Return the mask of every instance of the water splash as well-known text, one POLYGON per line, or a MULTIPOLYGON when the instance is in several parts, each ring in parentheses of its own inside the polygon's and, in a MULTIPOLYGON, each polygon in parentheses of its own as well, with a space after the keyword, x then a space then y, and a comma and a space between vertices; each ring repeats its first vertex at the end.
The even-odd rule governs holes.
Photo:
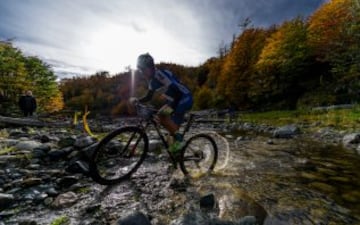
MULTIPOLYGON (((225 158, 222 165, 219 165, 219 162, 217 162, 217 166, 215 168, 216 171, 222 170, 223 169, 228 165, 230 153, 230 145, 227 139, 216 132, 214 131, 209 131, 205 133, 207 133, 215 136, 223 141, 225 145, 225 158)), ((221 151, 217 152, 220 153, 220 152, 221 151)))

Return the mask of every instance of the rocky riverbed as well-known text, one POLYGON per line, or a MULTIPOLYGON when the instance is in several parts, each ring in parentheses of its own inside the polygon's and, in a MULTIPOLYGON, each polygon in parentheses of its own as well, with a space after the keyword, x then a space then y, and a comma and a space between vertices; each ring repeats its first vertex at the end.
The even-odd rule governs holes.
MULTIPOLYGON (((199 124, 193 131, 211 131, 219 146, 220 153, 219 162, 213 174, 208 177, 192 180, 184 178, 180 171, 173 169, 155 136, 150 135, 152 140, 151 151, 142 166, 131 179, 118 185, 104 186, 94 183, 88 175, 87 161, 97 140, 76 129, 22 128, 1 128, 0 136, 0 224, 80 224, 84 225, 97 224, 123 224, 182 225, 215 224, 219 225, 242 224, 355 224, 360 223, 360 146, 360 132, 340 132, 330 128, 323 128, 311 133, 302 133, 302 126, 290 125, 278 128, 263 125, 227 123, 229 124, 199 124)), ((101 131, 108 131, 125 122, 119 121, 114 124, 102 124, 101 131)))

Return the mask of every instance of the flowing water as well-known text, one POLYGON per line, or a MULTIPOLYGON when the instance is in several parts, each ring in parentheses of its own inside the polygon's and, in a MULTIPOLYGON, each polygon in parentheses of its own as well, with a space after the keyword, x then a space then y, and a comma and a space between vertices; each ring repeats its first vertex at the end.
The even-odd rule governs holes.
MULTIPOLYGON (((302 138, 288 139, 274 139, 269 142, 269 137, 256 136, 244 138, 245 140, 238 141, 229 139, 230 147, 230 152, 226 166, 215 171, 214 175, 207 179, 201 179, 196 182, 199 191, 203 193, 211 192, 216 194, 219 203, 220 217, 229 220, 234 220, 247 215, 255 215, 264 224, 360 224, 360 157, 356 153, 338 146, 322 144, 302 138)), ((224 144, 220 149, 220 154, 225 155, 226 146, 224 144)))

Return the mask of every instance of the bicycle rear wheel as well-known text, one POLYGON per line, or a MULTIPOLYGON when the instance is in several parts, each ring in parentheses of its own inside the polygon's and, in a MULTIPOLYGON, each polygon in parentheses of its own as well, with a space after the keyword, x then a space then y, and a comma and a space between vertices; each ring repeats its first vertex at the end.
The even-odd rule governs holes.
POLYGON ((139 167, 144 160, 147 154, 149 141, 147 136, 143 130, 137 127, 128 126, 120 128, 110 133, 101 140, 95 150, 90 163, 90 175, 95 182, 105 185, 115 184, 129 178, 139 167))
POLYGON ((214 168, 217 161, 218 153, 218 149, 216 144, 213 138, 206 134, 198 134, 191 137, 186 143, 181 154, 180 167, 185 176, 189 176, 193 178, 200 177, 211 172, 214 168))

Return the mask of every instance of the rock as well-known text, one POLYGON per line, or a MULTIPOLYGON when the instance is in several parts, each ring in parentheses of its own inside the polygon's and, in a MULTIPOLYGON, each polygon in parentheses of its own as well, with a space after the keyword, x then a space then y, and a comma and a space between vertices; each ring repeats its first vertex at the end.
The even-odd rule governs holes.
POLYGON ((216 202, 215 195, 212 193, 206 195, 202 197, 201 196, 200 203, 200 208, 205 209, 212 209, 216 206, 216 202))
POLYGON ((50 142, 51 138, 50 137, 46 135, 42 135, 40 138, 41 143, 46 143, 50 142))
POLYGON ((75 203, 78 199, 78 196, 73 192, 67 192, 62 194, 61 194, 57 196, 55 200, 52 202, 51 206, 55 208, 62 208, 69 207, 75 203))
POLYGON ((236 138, 236 142, 239 142, 244 141, 247 139, 243 136, 240 136, 236 138))
POLYGON ((182 179, 174 177, 173 176, 169 182, 168 187, 169 188, 170 188, 179 192, 186 192, 186 191, 188 187, 189 186, 188 181, 186 178, 182 179))
POLYGON ((71 146, 73 146, 76 140, 76 138, 74 137, 66 137, 61 139, 60 139, 57 144, 58 144, 59 148, 63 148, 71 146))
POLYGON ((10 137, 18 139, 22 137, 29 137, 30 135, 23 131, 15 130, 11 131, 10 130, 9 137, 10 137))
POLYGON ((35 148, 32 152, 32 157, 35 158, 43 158, 47 155, 47 151, 46 153, 45 151, 41 149, 35 148))
POLYGON ((246 216, 242 218, 241 218, 237 224, 240 225, 256 225, 258 224, 256 218, 257 217, 251 216, 246 216))
POLYGON ((73 176, 64 176, 66 177, 59 178, 57 182, 57 183, 60 187, 61 188, 67 188, 74 184, 78 182, 80 180, 77 177, 73 176))
POLYGON ((65 157, 68 153, 62 149, 52 149, 52 150, 47 153, 49 154, 47 154, 50 159, 55 161, 60 160, 60 159, 65 157))
POLYGON ((43 144, 39 142, 35 141, 31 141, 33 140, 29 141, 22 141, 16 144, 15 147, 16 149, 23 150, 29 150, 31 151, 36 148, 41 148, 41 147, 43 144))
POLYGON ((328 194, 336 193, 336 188, 332 186, 325 183, 319 182, 313 182, 309 184, 309 187, 311 187, 321 191, 322 192, 328 194))
POLYGON ((0 193, 0 210, 5 209, 11 205, 15 202, 15 199, 13 195, 12 194, 8 194, 0 193))
POLYGON ((119 219, 116 223, 118 225, 151 225, 151 224, 147 216, 146 216, 141 212, 137 211, 133 213, 132 213, 129 215, 119 219))
POLYGON ((15 146, 18 142, 19 144, 19 140, 13 139, 4 139, 6 140, 1 140, 1 143, 5 145, 6 146, 15 146))
POLYGON ((93 218, 91 218, 87 219, 89 218, 82 220, 79 225, 98 225, 100 224, 98 220, 93 218))
POLYGON ((342 194, 343 199, 347 201, 348 202, 355 203, 355 204, 360 202, 360 191, 356 190, 355 190, 342 194))
POLYGON ((89 166, 86 162, 78 160, 72 163, 66 168, 64 169, 68 172, 73 173, 80 173, 86 175, 90 174, 89 173, 89 166))
POLYGON ((41 178, 31 177, 32 178, 28 178, 22 181, 22 186, 26 188, 28 187, 35 186, 41 184, 42 180, 41 178))
POLYGON ((153 139, 149 141, 149 147, 148 151, 152 152, 162 147, 162 142, 159 140, 155 140, 153 139))
POLYGON ((87 136, 83 137, 77 138, 74 144, 74 147, 80 149, 87 147, 95 143, 96 141, 97 140, 89 136, 87 136))
POLYGON ((37 222, 33 220, 26 220, 19 222, 18 225, 37 225, 37 222))
POLYGON ((170 224, 173 225, 205 225, 210 224, 206 214, 199 212, 190 212, 171 222, 170 224))
POLYGON ((99 143, 95 143, 85 148, 81 149, 81 152, 84 158, 89 159, 91 158, 98 144, 99 143))
POLYGON ((280 127, 274 130, 273 133, 273 137, 278 138, 291 138, 295 135, 300 133, 300 131, 298 127, 294 125, 285 125, 287 126, 280 127))
POLYGON ((48 195, 53 197, 59 195, 59 193, 54 187, 50 187, 45 191, 48 195))
POLYGON ((348 134, 343 137, 342 142, 344 146, 347 146, 351 144, 359 144, 360 142, 360 133, 351 133, 353 134, 348 134))
POLYGON ((262 224, 267 215, 267 213, 265 209, 245 192, 242 190, 236 190, 229 188, 225 188, 221 191, 223 191, 224 195, 218 197, 219 214, 219 218, 226 221, 238 221, 242 218, 249 215, 255 216, 259 224, 262 224))

